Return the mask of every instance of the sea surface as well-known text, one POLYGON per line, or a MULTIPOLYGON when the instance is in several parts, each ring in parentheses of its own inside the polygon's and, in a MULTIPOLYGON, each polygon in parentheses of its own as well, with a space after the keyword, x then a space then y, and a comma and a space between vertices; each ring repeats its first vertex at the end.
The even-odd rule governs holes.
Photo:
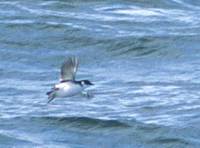
POLYGON ((200 0, 87 0, 83 1, 79 0, 0 0, 0 148, 7 148, 109 148, 200 148, 200 0), (78 56, 80 62, 76 80, 87 79, 96 85, 87 89, 94 96, 89 99, 80 95, 69 98, 58 98, 48 104, 46 93, 53 85, 59 81, 60 67, 67 56, 78 56))

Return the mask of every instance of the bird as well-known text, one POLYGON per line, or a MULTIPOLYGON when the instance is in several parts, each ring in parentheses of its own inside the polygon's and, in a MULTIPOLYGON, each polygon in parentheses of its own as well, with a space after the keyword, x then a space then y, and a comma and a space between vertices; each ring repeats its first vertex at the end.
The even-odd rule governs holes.
POLYGON ((85 90, 88 86, 93 85, 95 85, 88 80, 81 80, 79 81, 75 80, 76 75, 78 68, 79 62, 78 58, 73 56, 74 57, 70 57, 66 58, 66 59, 61 66, 60 77, 60 81, 59 83, 54 85, 54 86, 51 90, 46 93, 48 96, 48 103, 49 103, 57 97, 69 97, 74 96, 78 94, 81 94, 89 96, 89 93, 85 90))

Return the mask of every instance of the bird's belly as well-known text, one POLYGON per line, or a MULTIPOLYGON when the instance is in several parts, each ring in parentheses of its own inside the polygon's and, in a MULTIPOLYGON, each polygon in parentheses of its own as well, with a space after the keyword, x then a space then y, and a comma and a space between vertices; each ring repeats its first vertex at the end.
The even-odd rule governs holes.
POLYGON ((83 90, 82 87, 78 86, 74 86, 72 87, 65 87, 61 89, 60 88, 57 92, 57 96, 60 97, 68 97, 73 96, 78 94, 83 90))

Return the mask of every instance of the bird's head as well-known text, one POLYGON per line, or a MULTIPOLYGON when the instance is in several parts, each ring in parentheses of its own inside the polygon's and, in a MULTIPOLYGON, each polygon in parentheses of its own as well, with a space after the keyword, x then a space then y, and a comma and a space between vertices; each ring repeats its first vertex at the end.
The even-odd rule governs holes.
POLYGON ((81 80, 81 84, 82 86, 86 86, 95 85, 92 83, 88 80, 81 80))

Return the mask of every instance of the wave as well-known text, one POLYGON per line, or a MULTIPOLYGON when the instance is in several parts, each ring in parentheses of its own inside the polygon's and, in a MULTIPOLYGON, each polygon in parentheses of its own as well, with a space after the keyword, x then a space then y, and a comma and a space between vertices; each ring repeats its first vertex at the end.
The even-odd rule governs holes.
POLYGON ((30 141, 23 139, 21 139, 15 136, 11 136, 13 135, 11 133, 10 135, 3 132, 0 134, 0 146, 3 147, 9 147, 7 146, 12 147, 14 145, 16 147, 25 146, 29 146, 36 145, 30 141))
POLYGON ((30 120, 42 122, 44 122, 51 125, 58 125, 62 126, 62 125, 71 127, 82 128, 94 128, 95 126, 95 129, 108 128, 128 128, 131 126, 126 123, 124 123, 120 121, 114 120, 110 120, 98 119, 86 117, 60 117, 50 116, 48 117, 31 117, 30 120))
POLYGON ((172 0, 172 3, 176 3, 184 7, 192 9, 200 10, 200 6, 199 8, 198 4, 193 3, 195 4, 193 4, 192 0, 191 3, 184 2, 183 0, 172 0))
MULTIPOLYGON (((9 122, 15 130, 22 141, 21 143, 29 144, 29 140, 33 144, 40 144, 44 143, 44 139, 48 138, 50 140, 55 138, 55 131, 60 133, 59 137, 64 143, 66 138, 69 142, 69 137, 73 142, 73 137, 79 137, 83 142, 87 141, 87 137, 85 140, 85 134, 91 138, 92 140, 95 139, 94 142, 98 139, 105 141, 107 141, 109 145, 112 145, 117 142, 120 147, 119 141, 125 146, 139 144, 145 146, 158 146, 163 145, 167 147, 174 145, 178 147, 190 146, 196 142, 192 142, 185 137, 184 138, 185 131, 177 130, 176 134, 173 133, 171 127, 161 126, 156 125, 152 124, 145 124, 138 122, 134 120, 130 121, 114 120, 109 119, 107 120, 103 119, 99 119, 87 117, 67 117, 45 116, 47 117, 41 116, 33 116, 31 117, 18 117, 7 119, 5 123, 0 125, 9 125, 9 122), (34 135, 39 131, 44 131, 40 134, 42 139, 35 138, 34 135), (28 142, 24 141, 23 142, 24 138, 27 134, 31 135, 28 142), (108 142, 106 138, 111 136, 112 138, 108 142), (66 136, 68 132, 68 135, 73 134, 70 136, 66 136), (16 123, 13 125, 12 123, 16 123)), ((8 131, 12 134, 9 135, 15 135, 15 133, 11 133, 14 131, 8 131)), ((11 137, 1 137, 8 139, 11 137)), ((79 142, 75 140, 76 143, 79 142)), ((60 142, 58 138, 57 140, 60 142)))
POLYGON ((110 40, 108 44, 106 45, 105 43, 106 48, 108 49, 107 51, 112 53, 114 55, 130 55, 135 57, 139 57, 155 55, 165 55, 160 53, 165 51, 161 49, 165 47, 164 45, 166 38, 164 39, 157 37, 137 37, 139 38, 133 37, 127 37, 129 38, 123 37, 125 38, 121 38, 110 40), (161 44, 156 44, 159 42, 163 42, 162 47, 161 44))
POLYGON ((177 143, 185 145, 189 145, 189 142, 184 139, 180 138, 166 137, 158 137, 154 139, 149 141, 149 143, 153 143, 156 144, 154 143, 161 144, 177 144, 177 143))

